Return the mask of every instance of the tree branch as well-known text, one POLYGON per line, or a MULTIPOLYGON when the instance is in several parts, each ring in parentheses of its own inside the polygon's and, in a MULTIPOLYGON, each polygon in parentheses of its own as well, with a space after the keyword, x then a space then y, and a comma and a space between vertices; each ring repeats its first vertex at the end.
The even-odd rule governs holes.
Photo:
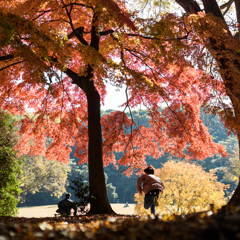
POLYGON ((220 18, 224 20, 223 14, 222 13, 219 7, 217 2, 215 1, 217 0, 202 0, 204 7, 205 13, 208 14, 206 13, 211 13, 215 16, 220 18))
POLYGON ((70 3, 65 5, 66 7, 71 6, 80 6, 84 7, 89 8, 92 10, 94 10, 94 9, 92 6, 88 6, 84 4, 78 3, 70 3))
MULTIPOLYGON (((204 7, 205 13, 209 13, 210 12, 214 15, 223 19, 224 19, 219 7, 216 1, 214 0, 202 0, 204 7)), ((201 10, 197 2, 196 1, 188 0, 174 0, 188 13, 192 13, 196 14, 197 12, 201 11, 201 10)), ((231 1, 233 0, 229 0, 231 1)))
POLYGON ((231 6, 234 1, 235 0, 230 0, 230 1, 226 3, 221 6, 220 7, 221 10, 225 8, 226 8, 226 9, 223 14, 223 16, 228 12, 231 6))
POLYGON ((197 2, 193 1, 191 1, 189 5, 190 9, 190 12, 196 14, 197 14, 197 13, 202 11, 199 6, 197 2))
POLYGON ((14 57, 14 55, 8 54, 10 55, 0 56, 0 61, 4 61, 13 59, 14 57))
POLYGON ((83 37, 83 33, 87 33, 85 32, 84 31, 84 27, 79 27, 75 29, 72 30, 74 31, 67 36, 68 38, 69 39, 70 39, 76 36, 78 39, 81 38, 81 40, 79 40, 82 44, 87 45, 88 45, 88 44, 83 37))
POLYGON ((235 0, 229 0, 228 2, 220 6, 220 9, 223 10, 225 8, 230 8, 230 7, 234 1, 235 0))
POLYGON ((76 84, 83 90, 84 90, 83 87, 83 85, 81 79, 78 75, 79 74, 77 74, 73 71, 71 69, 67 68, 64 72, 72 79, 74 84, 76 84))
POLYGON ((61 64, 59 62, 57 58, 58 57, 52 56, 51 59, 53 63, 56 63, 55 66, 57 68, 61 71, 63 71, 66 75, 72 79, 73 83, 80 87, 85 93, 86 91, 86 87, 84 83, 85 77, 78 76, 78 74, 71 70, 72 69, 67 68, 63 70, 62 70, 63 68, 61 64))
POLYGON ((98 30, 97 32, 98 20, 98 13, 96 12, 94 12, 92 20, 91 38, 91 44, 90 44, 95 50, 99 51, 99 39, 100 41, 98 30))
POLYGON ((100 36, 104 36, 110 34, 110 35, 114 33, 114 30, 111 29, 103 32, 100 32, 100 36))
POLYGON ((46 13, 54 11, 52 10, 48 10, 46 11, 42 11, 41 14, 40 14, 36 17, 31 20, 33 21, 37 20, 37 19, 45 14, 46 13))
POLYGON ((74 30, 74 31, 68 35, 67 34, 68 39, 70 39, 76 36, 75 35, 75 34, 80 35, 82 36, 84 31, 84 27, 79 27, 75 29, 74 30))
POLYGON ((190 9, 190 3, 193 1, 191 0, 176 0, 176 1, 185 11, 187 13, 191 12, 190 9))
POLYGON ((26 61, 27 60, 23 60, 15 63, 13 63, 7 66, 0 69, 0 71, 4 70, 10 67, 21 63, 26 61))
POLYGON ((69 19, 69 23, 73 31, 70 35, 69 33, 69 37, 71 34, 71 39, 74 36, 76 36, 80 43, 81 43, 87 46, 89 45, 85 39, 83 37, 83 35, 82 37, 84 27, 80 27, 76 29, 74 28, 72 20, 70 13, 67 8, 67 7, 63 2, 62 0, 62 5, 63 3, 64 7, 69 19), (77 33, 76 31, 77 29, 77 33))
MULTIPOLYGON (((77 3, 71 3, 67 4, 61 8, 65 8, 66 5, 66 7, 71 6, 80 6, 92 9, 93 11, 93 7, 92 6, 88 6, 83 4, 77 3)), ((45 14, 46 13, 54 11, 52 10, 47 10, 45 11, 36 11, 41 14, 38 15, 38 16, 31 20, 34 21, 45 14)))

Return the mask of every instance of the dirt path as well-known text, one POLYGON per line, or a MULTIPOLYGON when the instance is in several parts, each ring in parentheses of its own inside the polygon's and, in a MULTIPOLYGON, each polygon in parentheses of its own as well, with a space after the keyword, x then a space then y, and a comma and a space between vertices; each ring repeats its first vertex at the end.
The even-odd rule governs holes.
MULTIPOLYGON (((29 207, 19 207, 19 217, 29 217, 27 218, 36 217, 53 217, 57 209, 57 205, 43 205, 45 206, 29 207)), ((129 207, 124 207, 125 204, 111 204, 112 208, 116 213, 121 214, 130 214, 128 215, 134 214, 134 210, 135 204, 129 204, 129 207)))

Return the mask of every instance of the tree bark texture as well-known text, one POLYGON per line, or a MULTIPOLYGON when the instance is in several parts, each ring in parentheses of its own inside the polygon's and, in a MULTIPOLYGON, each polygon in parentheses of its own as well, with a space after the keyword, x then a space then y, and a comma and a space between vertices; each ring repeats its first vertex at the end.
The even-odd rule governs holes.
POLYGON ((89 214, 109 214, 114 213, 110 205, 107 197, 107 193, 104 173, 103 164, 102 139, 101 117, 100 112, 100 96, 94 85, 93 76, 93 68, 90 66, 88 66, 87 71, 87 76, 80 76, 68 68, 65 72, 73 81, 73 83, 82 89, 85 93, 87 97, 88 107, 88 135, 89 139, 88 146, 88 152, 89 184, 91 200, 90 205, 91 205, 90 209, 89 214))
MULTIPOLYGON (((214 60, 216 60, 221 71, 221 76, 223 80, 225 87, 227 93, 232 103, 234 111, 235 116, 236 117, 232 120, 237 122, 235 124, 239 125, 240 117, 240 94, 237 87, 235 86, 239 84, 240 79, 235 76, 232 76, 230 67, 230 59, 224 58, 218 58, 214 60)), ((215 16, 220 18, 224 21, 224 18, 218 5, 216 0, 202 0, 204 6, 204 10, 206 14, 211 13, 215 16)), ((191 6, 196 6, 197 2, 186 0, 176 0, 177 3, 184 8, 185 11, 192 14, 197 13, 192 10, 191 6)), ((227 205, 238 206, 240 205, 240 181, 233 195, 227 204, 227 205)), ((211 48, 220 52, 226 50, 224 43, 220 46, 216 46, 215 41, 211 38, 209 38, 209 43, 210 41, 211 48)), ((240 6, 240 0, 235 0, 235 3, 237 16, 239 16, 240 6)), ((234 65, 238 70, 240 66, 238 62, 235 62, 234 65)), ((239 147, 240 145, 240 130, 238 130, 238 135, 239 147)), ((229 30, 229 38, 233 37, 229 30)))
MULTIPOLYGON (((88 138, 89 136, 88 151, 89 185, 91 201, 90 202, 91 207, 90 208, 89 214, 109 214, 114 213, 109 203, 107 196, 107 192, 105 180, 103 164, 102 139, 101 114, 100 116, 100 96, 94 85, 94 68, 89 64, 86 72, 86 76, 78 76, 78 74, 69 69, 65 71, 68 76, 72 79, 74 84, 78 85, 85 93, 87 97, 88 107, 88 138)), ((79 27, 72 32, 74 33, 72 36, 76 36, 81 44, 92 47, 94 49, 98 52, 99 48, 100 35, 98 31, 98 5, 93 10, 94 14, 92 19, 91 40, 90 44, 83 38, 84 26, 79 27)))
MULTIPOLYGON (((90 66, 88 66, 88 76, 86 82, 87 87, 85 91, 87 97, 88 107, 88 134, 89 138, 88 155, 89 179, 89 184, 91 199, 91 206, 89 214, 109 214, 114 213, 110 205, 107 197, 107 193, 104 172, 103 166, 102 137, 102 132, 100 110, 100 96, 94 85, 93 75, 94 69, 90 66)), ((92 20, 91 39, 90 46, 98 52, 99 48, 100 35, 98 31, 98 4, 95 8, 92 20)))
POLYGON ((89 85, 86 93, 87 97, 88 105, 88 131, 89 139, 88 156, 89 178, 89 186, 90 190, 91 202, 90 201, 91 206, 89 214, 105 214, 114 213, 108 201, 105 180, 103 165, 102 139, 101 119, 100 112, 100 96, 98 92, 95 88, 93 81, 89 81, 89 85))
MULTIPOLYGON (((234 1, 235 3, 236 12, 237 22, 240 23, 240 0, 236 0, 234 1)), ((240 26, 238 28, 240 33, 240 26)))

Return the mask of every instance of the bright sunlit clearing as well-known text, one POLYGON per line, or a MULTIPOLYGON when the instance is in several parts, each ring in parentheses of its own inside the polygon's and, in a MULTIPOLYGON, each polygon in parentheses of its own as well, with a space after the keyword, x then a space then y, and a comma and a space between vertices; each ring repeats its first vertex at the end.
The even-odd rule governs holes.
POLYGON ((120 89, 121 90, 116 91, 116 87, 115 87, 108 85, 107 88, 107 94, 105 98, 104 104, 104 106, 102 102, 101 109, 104 110, 112 109, 117 110, 124 110, 125 107, 121 107, 119 106, 126 102, 126 96, 124 88, 120 89))

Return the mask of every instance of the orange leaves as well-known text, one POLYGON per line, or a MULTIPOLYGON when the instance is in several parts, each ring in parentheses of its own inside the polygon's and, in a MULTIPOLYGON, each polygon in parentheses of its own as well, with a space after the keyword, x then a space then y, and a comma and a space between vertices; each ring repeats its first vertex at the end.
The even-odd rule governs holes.
MULTIPOLYGON (((20 129, 19 133, 22 137, 19 144, 15 148, 22 153, 34 155, 45 155, 49 159, 55 159, 65 163, 68 161, 71 150, 70 146, 75 145, 76 141, 80 144, 83 136, 79 137, 79 133, 86 123, 87 118, 86 113, 86 97, 77 89, 72 86, 69 81, 65 79, 61 82, 52 84, 47 91, 44 87, 42 96, 42 89, 37 86, 30 89, 34 90, 32 94, 35 94, 40 98, 36 100, 34 95, 29 99, 22 99, 23 103, 27 103, 29 107, 33 107, 36 115, 30 118, 27 114, 21 121, 20 129), (46 143, 46 139, 51 139, 50 143, 46 143)), ((87 136, 87 130, 83 133, 87 136)), ((25 94, 24 90, 21 94, 25 94)), ((87 141, 83 144, 87 145, 87 141)))
POLYGON ((106 115, 102 117, 103 134, 104 143, 103 144, 103 151, 105 154, 104 159, 106 164, 109 162, 114 162, 115 164, 115 160, 114 151, 119 152, 124 151, 124 147, 123 146, 126 141, 128 141, 128 137, 126 134, 124 127, 127 128, 131 126, 131 123, 126 114, 122 112, 115 112, 108 115, 106 115))
POLYGON ((135 25, 134 24, 127 13, 126 12, 126 7, 124 1, 118 1, 118 3, 117 3, 113 0, 94 0, 100 5, 104 5, 102 6, 106 7, 106 11, 111 14, 112 13, 113 20, 117 21, 120 25, 121 26, 125 24, 130 28, 134 30, 136 29, 135 25))
MULTIPOLYGON (((135 168, 141 169, 145 164, 145 155, 150 155, 156 158, 166 153, 181 157, 201 159, 216 153, 224 153, 223 149, 212 141, 200 118, 199 108, 202 104, 206 105, 211 103, 215 96, 219 93, 219 97, 226 96, 221 83, 196 68, 196 60, 191 58, 196 52, 201 54, 203 60, 206 55, 202 50, 202 45, 194 46, 191 41, 196 39, 195 35, 186 31, 186 23, 183 19, 171 14, 163 16, 159 21, 138 19, 132 20, 125 5, 124 1, 104 0, 47 1, 43 0, 34 1, 16 1, 15 6, 11 5, 9 9, 17 16, 13 19, 4 20, 14 27, 14 33, 3 34, 4 47, 0 50, 2 55, 13 54, 15 58, 9 63, 14 64, 5 71, 0 81, 0 105, 13 113, 22 115, 29 107, 37 117, 23 119, 20 131, 22 138, 17 148, 24 153, 29 152, 33 154, 46 154, 49 159, 67 160, 70 150, 70 146, 77 145, 75 154, 79 159, 79 163, 87 162, 88 152, 88 125, 87 100, 85 94, 89 81, 93 83, 102 101, 106 94, 106 83, 110 83, 118 88, 127 84, 128 101, 127 105, 132 108, 143 104, 149 111, 150 123, 149 128, 142 126, 135 125, 134 119, 129 119, 125 113, 116 112, 102 118, 103 144, 104 161, 105 165, 112 163, 128 166, 127 175, 135 168), (125 152, 123 158, 117 161, 113 152, 125 152), (48 136, 52 142, 45 146, 45 140, 48 136), (20 64, 15 64, 17 60, 25 61, 20 64), (17 6, 20 12, 16 12, 17 6), (186 148, 189 156, 186 155, 186 148)), ((6 6, 0 0, 0 10, 6 6)), ((8 61, 1 64, 1 68, 5 68, 8 61)))
POLYGON ((126 128, 128 128, 133 124, 125 113, 118 111, 114 112, 109 115, 106 115, 102 117, 102 126, 104 126, 103 132, 104 144, 107 145, 113 145, 117 140, 118 142, 118 138, 121 139, 125 138, 124 130, 124 126, 126 128))
POLYGON ((148 132, 152 131, 155 141, 159 143, 159 148, 163 151, 182 158, 193 159, 203 159, 207 157, 217 153, 224 154, 226 153, 220 145, 213 142, 210 135, 207 130, 207 129, 203 124, 201 118, 200 120, 199 106, 190 105, 190 102, 188 105, 184 104, 173 104, 167 108, 159 111, 157 110, 152 112, 153 117, 150 123, 151 127, 148 132), (186 147, 188 153, 186 155, 186 147))
POLYGON ((158 148, 158 143, 155 142, 151 130, 141 125, 136 127, 136 124, 130 120, 126 114, 122 112, 114 112, 109 115, 102 118, 103 134, 104 144, 103 142, 104 162, 107 164, 111 162, 115 164, 124 165, 128 167, 125 173, 126 175, 130 175, 135 168, 142 169, 145 165, 145 155, 150 155, 157 159, 160 155, 158 148), (116 162, 115 157, 113 154, 115 152, 124 152, 123 157, 116 162))

